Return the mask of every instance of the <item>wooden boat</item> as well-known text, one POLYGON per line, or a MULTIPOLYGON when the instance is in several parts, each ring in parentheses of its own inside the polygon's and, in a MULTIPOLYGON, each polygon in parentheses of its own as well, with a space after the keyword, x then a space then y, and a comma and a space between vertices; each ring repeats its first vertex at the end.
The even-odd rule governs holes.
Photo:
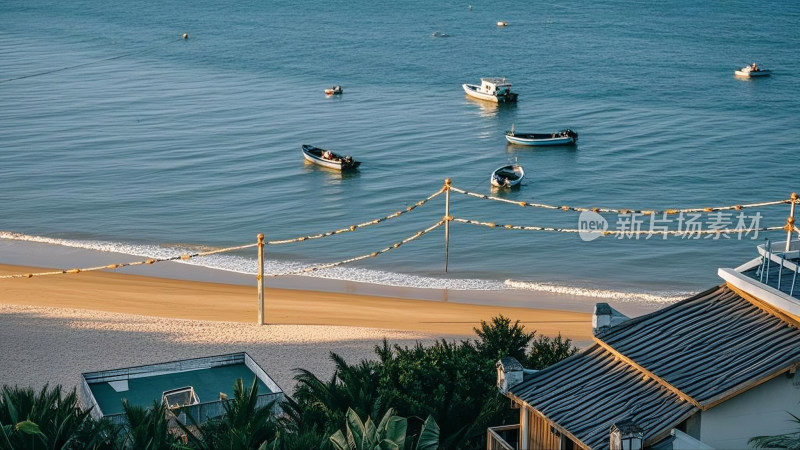
POLYGON ((491 185, 498 187, 504 187, 508 188, 518 186, 524 177, 524 171, 522 166, 517 164, 511 164, 499 168, 492 172, 490 179, 491 185))
POLYGON ((344 156, 340 155, 327 150, 310 145, 302 145, 303 154, 305 159, 313 163, 329 168, 339 170, 355 170, 361 163, 352 159, 350 155, 344 156))
POLYGON ((566 129, 552 133, 516 133, 512 125, 512 130, 506 132, 506 137, 507 141, 513 144, 532 146, 541 146, 564 145, 575 144, 578 139, 578 133, 570 129, 566 129))
POLYGON ((771 70, 760 68, 755 62, 750 65, 744 67, 734 72, 736 76, 745 77, 759 77, 768 76, 771 74, 771 70))
POLYGON ((342 94, 342 88, 340 85, 336 85, 332 87, 325 89, 325 94, 328 95, 333 95, 342 94))
POLYGON ((462 87, 467 95, 483 100, 499 103, 512 103, 517 101, 518 94, 511 92, 511 84, 504 78, 481 78, 481 85, 463 84, 462 87))

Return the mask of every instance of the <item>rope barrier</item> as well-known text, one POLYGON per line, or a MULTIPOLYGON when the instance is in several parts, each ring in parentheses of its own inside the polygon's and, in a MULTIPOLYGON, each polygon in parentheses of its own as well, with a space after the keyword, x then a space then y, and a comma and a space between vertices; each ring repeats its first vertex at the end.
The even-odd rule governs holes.
MULTIPOLYGON (((159 262, 182 260, 188 260, 193 258, 257 247, 256 243, 191 254, 184 254, 166 258, 153 258, 142 261, 119 263, 93 267, 67 269, 56 271, 9 275, 0 275, 0 279, 17 278, 28 278, 39 276, 86 272, 120 268, 124 267, 148 264, 153 264, 159 262)), ((365 227, 373 225, 395 218, 412 211, 440 195, 445 191, 443 187, 430 196, 410 206, 381 218, 375 219, 340 229, 315 235, 304 236, 291 239, 264 242, 268 245, 275 245, 292 243, 321 238, 352 231, 365 227)), ((358 260, 358 258, 337 263, 333 263, 330 267, 358 260)), ((311 271, 329 267, 325 265, 311 270, 311 271)), ((408 240, 400 241, 398 247, 408 240)), ((425 230, 421 235, 426 233, 430 230, 425 230)), ((304 269, 301 273, 310 270, 304 269)))
POLYGON ((144 265, 148 265, 160 262, 182 260, 189 260, 193 258, 234 251, 255 247, 258 244, 248 244, 239 246, 189 254, 183 254, 167 258, 152 258, 145 260, 126 263, 120 263, 84 268, 75 268, 56 271, 22 274, 8 275, 1 275, 0 279, 19 278, 30 278, 36 276, 40 276, 62 274, 71 274, 109 269, 114 269, 131 266, 144 265))
POLYGON ((782 204, 791 204, 793 199, 788 199, 758 203, 712 207, 657 210, 642 210, 619 208, 598 208, 578 207, 566 205, 562 206, 558 206, 522 201, 516 201, 492 196, 484 194, 475 193, 451 186, 450 189, 454 192, 477 198, 512 204, 523 207, 541 208, 545 209, 578 212, 590 211, 598 213, 611 213, 626 214, 635 213, 647 215, 669 214, 709 212, 735 210, 737 211, 748 208, 770 206, 782 204))
MULTIPOLYGON (((336 262, 306 268, 291 272, 267 275, 272 277, 307 273, 338 266, 372 257, 376 257, 410 242, 451 221, 493 228, 533 231, 596 234, 604 236, 635 236, 646 235, 675 236, 746 234, 754 232, 786 230, 800 232, 792 223, 785 226, 752 228, 667 230, 663 229, 654 230, 628 229, 606 231, 584 230, 569 228, 513 225, 459 218, 450 215, 431 226, 385 248, 377 251, 336 262)), ((267 241, 266 245, 279 245, 321 238, 354 231, 389 220, 410 212, 449 190, 469 196, 522 206, 567 211, 583 212, 587 211, 611 213, 648 215, 708 212, 734 210, 783 204, 800 204, 800 200, 794 193, 791 199, 739 205, 699 208, 673 209, 658 211, 600 208, 588 208, 568 206, 557 206, 520 201, 515 201, 487 195, 474 193, 451 186, 448 178, 443 187, 426 198, 406 208, 383 217, 347 227, 314 235, 309 235, 283 240, 267 241)), ((76 268, 57 271, 9 275, 0 275, 0 279, 17 278, 95 271, 170 261, 183 260, 257 247, 257 243, 188 254, 188 253, 166 258, 151 258, 147 260, 84 268, 76 268)))
POLYGON ((565 228, 530 226, 525 226, 505 224, 500 224, 467 219, 453 218, 452 220, 456 222, 493 228, 498 228, 514 230, 539 231, 566 233, 585 233, 597 234, 605 236, 614 235, 623 235, 627 236, 640 235, 681 235, 728 234, 736 234, 754 232, 786 230, 783 226, 752 228, 689 230, 616 230, 599 231, 584 230, 565 228))
POLYGON ((74 65, 37 73, 1 80, 0 83, 4 83, 12 81, 40 76, 55 73, 62 71, 91 65, 107 61, 118 59, 125 57, 148 52, 162 46, 186 39, 186 34, 180 38, 175 40, 171 40, 163 44, 158 45, 142 50, 93 61, 85 63, 74 65))
POLYGON ((395 249, 411 241, 415 240, 441 226, 445 224, 445 220, 440 220, 440 221, 429 227, 414 234, 383 249, 377 251, 340 261, 306 268, 291 272, 265 275, 271 277, 294 275, 313 272, 338 266, 372 257, 376 257, 395 249))
POLYGON ((337 230, 306 236, 283 240, 269 241, 264 244, 269 245, 276 245, 292 243, 321 238, 343 233, 356 231, 357 229, 381 223, 381 222, 395 218, 412 211, 440 195, 444 192, 444 188, 441 189, 428 197, 402 210, 381 218, 375 219, 337 230))

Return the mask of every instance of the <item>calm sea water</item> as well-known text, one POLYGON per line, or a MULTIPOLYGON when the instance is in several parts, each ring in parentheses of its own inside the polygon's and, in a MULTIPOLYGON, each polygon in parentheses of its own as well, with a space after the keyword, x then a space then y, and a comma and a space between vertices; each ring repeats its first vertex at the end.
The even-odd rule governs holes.
MULTIPOLYGON (((294 2, 128 1, 124 2, 11 0, 0 3, 0 226, 2 239, 33 240, 148 256, 169 256, 185 251, 251 243, 261 231, 272 241, 342 228, 401 210, 437 191, 448 177, 462 189, 490 194, 489 172, 513 160, 523 164, 528 175, 520 191, 494 193, 503 198, 562 205, 657 209, 737 204, 785 198, 800 187, 797 180, 800 131, 800 3, 780 1, 554 2, 395 2, 302 0, 294 2), (460 86, 487 76, 506 76, 520 96, 519 104, 499 107, 466 98, 460 86), (502 134, 513 126, 520 132, 549 132, 568 127, 581 133, 578 146, 535 149, 507 145, 502 134), (355 156, 364 163, 356 174, 339 174, 304 163, 299 147, 305 142, 355 156), (774 71, 772 77, 753 80, 735 79, 733 70, 754 61, 774 71), (344 86, 344 95, 327 99, 322 90, 336 83, 344 86)), ((585 243, 577 235, 494 229, 452 224, 448 274, 444 274, 444 234, 442 228, 382 256, 313 275, 384 284, 471 289, 611 290, 624 298, 637 291, 666 295, 703 289, 719 282, 715 268, 736 266, 755 255, 755 239, 600 239, 585 243)), ((415 212, 360 231, 319 240, 267 248, 268 272, 281 273, 377 251, 437 222, 445 212, 441 196, 415 212)), ((453 194, 450 211, 457 217, 508 224, 577 228, 578 214, 522 208, 453 194)), ((254 272, 253 251, 202 259, 199 264, 246 272, 254 272)), ((761 226, 782 225, 789 207, 762 208, 761 226)), ((618 217, 606 215, 612 230, 618 217)))

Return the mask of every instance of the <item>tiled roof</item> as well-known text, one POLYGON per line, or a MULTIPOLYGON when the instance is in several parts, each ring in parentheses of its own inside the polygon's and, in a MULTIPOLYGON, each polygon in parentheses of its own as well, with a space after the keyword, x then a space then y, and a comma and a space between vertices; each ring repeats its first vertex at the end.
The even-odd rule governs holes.
POLYGON ((592 448, 603 448, 609 446, 609 431, 612 425, 624 419, 632 420, 644 429, 646 439, 652 436, 652 430, 660 430, 682 420, 696 410, 695 406, 679 397, 651 378, 646 380, 639 371, 619 360, 598 345, 594 346, 547 369, 525 376, 525 381, 511 389, 512 394, 521 399, 569 432, 580 441, 592 448))
POLYGON ((510 393, 531 406, 590 448, 608 448, 610 426, 627 418, 643 427, 646 441, 666 432, 700 408, 705 409, 718 401, 737 394, 770 377, 800 363, 800 330, 794 325, 761 309, 724 285, 712 289, 658 311, 617 325, 597 336, 597 344, 543 371, 525 375, 524 382, 510 388, 510 393))
POLYGON ((800 329, 757 307, 725 286, 721 286, 646 316, 628 321, 612 328, 598 338, 602 341, 706 407, 727 393, 737 391, 800 362, 800 329))

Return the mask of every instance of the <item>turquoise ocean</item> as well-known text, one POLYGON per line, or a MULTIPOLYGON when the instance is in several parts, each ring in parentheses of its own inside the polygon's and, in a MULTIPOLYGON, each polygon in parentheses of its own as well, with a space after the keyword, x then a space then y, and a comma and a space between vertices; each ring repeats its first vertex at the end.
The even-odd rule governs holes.
MULTIPOLYGON (((448 177, 457 188, 510 200, 572 206, 659 210, 743 204, 782 199, 800 189, 798 155, 800 136, 800 2, 779 0, 751 1, 476 1, 324 2, 319 0, 230 2, 159 0, 96 1, 7 0, 0 3, 0 244, 125 253, 130 261, 253 243, 259 232, 276 241, 345 228, 403 210, 439 190, 448 177), (498 106, 468 99, 460 86, 487 77, 506 77, 519 95, 519 104, 498 106), (576 147, 531 148, 507 145, 503 134, 513 126, 520 132, 550 132, 569 127, 581 135, 576 147), (300 145, 312 144, 350 155, 363 163, 356 173, 337 173, 304 163, 300 145), (491 191, 488 176, 494 168, 516 160, 528 173, 519 191, 491 191), (736 79, 734 70, 752 62, 773 70, 771 78, 736 79), (326 97, 323 90, 337 83, 345 88, 342 96, 326 97)), ((711 238, 601 238, 588 242, 573 234, 451 224, 448 270, 445 274, 443 227, 377 257, 311 273, 310 277, 387 285, 474 291, 490 290, 563 292, 598 297, 664 302, 719 284, 716 267, 734 267, 755 256, 755 246, 765 238, 784 239, 783 233, 711 238)), ((277 275, 378 251, 438 222, 444 214, 444 195, 409 213, 351 233, 266 248, 266 272, 277 275)), ((451 193, 450 212, 456 217, 500 224, 578 228, 578 213, 522 207, 451 193)), ((193 263, 227 272, 256 272, 253 249, 196 259, 193 263)), ((776 226, 785 223, 788 205, 746 210, 747 225, 776 226)), ((620 217, 604 214, 612 230, 620 217)), ((0 253, 0 263, 20 263, 7 255, 0 253)))

